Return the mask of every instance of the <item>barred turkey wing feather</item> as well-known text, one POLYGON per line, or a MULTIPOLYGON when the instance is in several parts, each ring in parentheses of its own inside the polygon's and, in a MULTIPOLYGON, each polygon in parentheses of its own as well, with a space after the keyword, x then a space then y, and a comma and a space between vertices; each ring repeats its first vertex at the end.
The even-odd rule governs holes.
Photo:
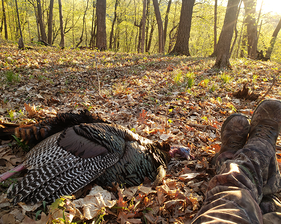
POLYGON ((30 169, 31 169, 42 166, 47 163, 66 157, 67 157, 71 154, 62 148, 58 146, 57 141, 59 137, 61 134, 61 132, 59 132, 42 141, 39 143, 29 151, 25 158, 25 166, 30 169))
POLYGON ((51 179, 61 174, 62 173, 66 172, 72 167, 76 167, 79 160, 79 158, 75 158, 72 154, 70 157, 60 159, 44 165, 38 168, 29 171, 29 173, 9 192, 8 197, 11 198, 16 195, 16 197, 15 201, 21 201, 25 198, 32 192, 39 188, 51 179))
MULTIPOLYGON (((80 158, 76 161, 76 165, 69 167, 69 169, 62 173, 48 180, 48 184, 38 184, 41 186, 27 193, 27 186, 21 191, 24 193, 18 192, 21 193, 14 198, 14 204, 20 201, 24 201, 27 203, 36 203, 45 199, 50 200, 54 195, 57 197, 64 195, 70 194, 77 191, 95 179, 99 176, 109 167, 116 163, 119 160, 117 152, 103 156, 98 156, 94 158, 84 159, 80 158)), ((53 164, 48 164, 50 170, 52 165, 53 164)), ((41 179, 40 178, 34 178, 37 180, 41 179)))

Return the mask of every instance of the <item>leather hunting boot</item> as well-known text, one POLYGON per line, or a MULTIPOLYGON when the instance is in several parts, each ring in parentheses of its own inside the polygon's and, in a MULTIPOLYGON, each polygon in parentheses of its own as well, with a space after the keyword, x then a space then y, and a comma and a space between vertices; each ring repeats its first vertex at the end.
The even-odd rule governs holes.
POLYGON ((281 101, 275 100, 263 100, 258 106, 255 110, 252 117, 251 124, 249 139, 261 139, 266 140, 267 142, 271 144, 275 152, 275 146, 277 138, 281 128, 281 101))
POLYGON ((227 159, 228 159, 232 158, 235 153, 240 149, 242 149, 247 139, 248 134, 250 127, 249 123, 247 119, 244 115, 240 114, 233 114, 227 118, 224 122, 221 129, 221 141, 222 143, 220 151, 216 154, 212 161, 213 166, 219 160, 219 164, 217 164, 217 171, 218 171, 221 163, 222 163, 227 159))
POLYGON ((252 117, 251 124, 248 141, 244 148, 251 150, 251 154, 250 158, 255 164, 259 171, 258 178, 260 177, 260 181, 258 181, 262 188, 262 191, 264 195, 278 192, 281 188, 281 178, 275 153, 276 141, 281 128, 281 101, 277 100, 263 100, 258 106, 255 110, 252 117))

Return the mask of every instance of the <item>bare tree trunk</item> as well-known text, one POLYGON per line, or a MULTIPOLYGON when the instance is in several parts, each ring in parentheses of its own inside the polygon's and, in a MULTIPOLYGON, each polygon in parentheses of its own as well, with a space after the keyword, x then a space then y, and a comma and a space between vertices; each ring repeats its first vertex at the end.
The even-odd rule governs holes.
POLYGON ((241 0, 229 0, 227 6, 224 23, 220 36, 217 46, 216 51, 217 55, 216 62, 214 66, 216 68, 229 68, 230 66, 229 57, 230 57, 229 53, 231 42, 232 39, 234 26, 238 11, 238 5, 240 1, 241 0))
POLYGON ((168 21, 170 9, 172 1, 173 0, 169 0, 167 7, 165 18, 164 27, 164 35, 163 33, 164 37, 164 49, 165 47, 166 40, 167 36, 167 33, 168 21))
POLYGON ((93 0, 93 8, 92 17, 91 32, 90 44, 89 44, 91 49, 92 48, 95 46, 94 40, 95 32, 94 32, 95 30, 94 25, 96 25, 95 22, 96 22, 95 17, 95 6, 96 8, 95 4, 95 0, 93 0))
POLYGON ((40 28, 40 39, 45 42, 47 41, 46 32, 45 33, 45 28, 43 20, 41 5, 41 1, 39 0, 37 0, 38 20, 40 28))
POLYGON ((5 9, 4 0, 2 0, 2 8, 3 18, 4 26, 5 38, 7 41, 8 37, 8 32, 7 27, 6 14, 5 9))
POLYGON ((143 0, 143 14, 141 24, 141 53, 144 53, 145 43, 145 35, 146 19, 146 7, 147 1, 145 0, 143 0))
POLYGON ((172 35, 173 31, 178 29, 178 24, 176 25, 170 30, 169 35, 170 40, 169 45, 168 52, 170 52, 172 50, 173 46, 176 41, 177 32, 176 31, 174 35, 172 35))
POLYGON ((61 36, 60 47, 63 48, 64 48, 64 35, 63 20, 62 7, 61 0, 58 0, 59 5, 59 9, 60 25, 61 36))
POLYGON ((88 9, 88 6, 89 0, 87 0, 86 7, 85 12, 84 10, 83 21, 82 30, 79 42, 76 44, 76 48, 79 47, 80 43, 81 44, 83 40, 84 31, 86 28, 86 13, 88 9))
POLYGON ((235 46, 238 34, 237 25, 238 17, 240 10, 242 2, 241 0, 238 7, 237 17, 236 15, 236 17, 234 30, 235 32, 234 40, 232 44, 232 46, 230 50, 230 57, 231 57, 234 47, 235 46))
POLYGON ((246 57, 246 53, 247 49, 246 51, 247 45, 246 47, 247 43, 247 34, 245 30, 243 33, 241 47, 240 56, 241 58, 246 57))
POLYGON ((261 22, 260 22, 257 36, 257 40, 259 40, 259 37, 261 32, 263 21, 262 19, 261 22))
MULTIPOLYGON (((75 3, 74 5, 75 1, 76 0, 73 0, 72 5, 72 27, 74 27, 74 15, 75 3)), ((75 33, 73 28, 72 30, 72 45, 74 48, 75 44, 75 33)))
MULTIPOLYGON (((28 27, 29 41, 31 40, 31 33, 30 28, 30 24, 28 16, 28 15, 26 12, 26 18, 25 19, 27 23, 28 27)), ((25 0, 25 11, 27 12, 27 1, 25 0)))
POLYGON ((237 59, 239 57, 240 47, 243 34, 244 26, 244 20, 243 20, 240 34, 238 44, 236 55, 237 59))
POLYGON ((117 17, 117 8, 120 0, 116 0, 115 2, 114 17, 112 23, 111 31, 110 33, 109 44, 109 48, 112 49, 112 42, 114 31, 114 27, 117 17))
POLYGON ((100 50, 106 50, 107 46, 106 41, 106 0, 97 0, 96 6, 97 24, 97 48, 100 50))
POLYGON ((19 49, 24 49, 24 45, 22 32, 20 20, 18 8, 17 0, 15 0, 17 14, 18 24, 19 29, 20 33, 20 38, 18 43, 19 47, 19 49))
POLYGON ((215 0, 214 11, 214 53, 216 48, 217 42, 217 1, 219 0, 215 0))
POLYGON ((147 0, 146 15, 147 19, 146 24, 146 30, 145 45, 145 52, 148 52, 148 48, 149 32, 149 27, 151 26, 150 23, 150 0, 147 0))
POLYGON ((254 59, 256 59, 257 55, 257 25, 255 16, 256 10, 256 0, 244 0, 244 3, 246 18, 245 22, 247 27, 248 45, 248 57, 254 59))
POLYGON ((180 19, 179 25, 177 38, 176 43, 173 50, 172 49, 171 54, 181 54, 185 55, 190 56, 189 49, 189 42, 191 25, 193 8, 195 0, 182 0, 182 5, 180 19))
MULTIPOLYGON (((261 15, 263 4, 263 0, 262 0, 259 12, 257 20, 257 24, 259 24, 259 22, 261 15)), ((257 36, 257 42, 258 44, 259 36, 261 31, 262 23, 262 19, 259 26, 259 30, 257 36)))
POLYGON ((158 0, 153 0, 154 9, 155 11, 156 19, 158 26, 158 30, 159 46, 159 53, 163 53, 164 51, 164 44, 163 27, 163 23, 162 21, 160 12, 159 7, 158 0))
POLYGON ((281 18, 277 26, 274 31, 271 39, 269 48, 267 50, 265 58, 268 60, 270 59, 272 53, 276 40, 278 34, 281 28, 281 18))
POLYGON ((54 0, 50 0, 49 12, 48 25, 48 42, 51 46, 52 42, 52 30, 53 32, 52 28, 53 30, 52 24, 53 26, 53 8, 54 0))
POLYGON ((147 45, 146 50, 146 52, 149 52, 150 50, 153 37, 153 35, 155 27, 155 20, 153 20, 151 24, 151 28, 150 31, 147 45))

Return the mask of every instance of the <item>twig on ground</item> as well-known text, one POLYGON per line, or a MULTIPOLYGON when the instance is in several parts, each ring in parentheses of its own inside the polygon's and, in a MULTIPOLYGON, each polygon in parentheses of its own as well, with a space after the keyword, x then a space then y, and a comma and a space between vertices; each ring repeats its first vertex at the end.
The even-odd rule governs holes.
POLYGON ((258 104, 263 100, 268 93, 269 93, 276 81, 276 76, 273 76, 272 84, 271 85, 267 91, 260 99, 257 103, 258 104))
POLYGON ((192 123, 187 123, 188 126, 201 128, 205 130, 205 129, 216 130, 218 130, 214 127, 209 125, 205 125, 192 123))
POLYGON ((98 93, 100 97, 102 97, 101 94, 100 88, 100 84, 99 73, 97 67, 97 61, 96 52, 94 52, 96 65, 96 71, 98 82, 98 93))
POLYGON ((5 145, 0 145, 0 150, 2 150, 4 148, 12 148, 10 147, 15 146, 18 144, 14 142, 13 143, 3 144, 5 145))

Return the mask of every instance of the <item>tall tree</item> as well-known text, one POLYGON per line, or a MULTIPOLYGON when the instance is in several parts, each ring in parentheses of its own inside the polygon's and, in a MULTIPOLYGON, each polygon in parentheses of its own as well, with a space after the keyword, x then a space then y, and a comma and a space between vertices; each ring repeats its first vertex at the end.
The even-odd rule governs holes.
POLYGON ((48 26, 48 42, 51 46, 52 44, 52 40, 53 24, 53 10, 54 0, 50 0, 49 11, 48 26))
POLYGON ((141 24, 141 53, 144 53, 145 41, 145 35, 146 19, 146 7, 147 1, 145 0, 143 0, 143 14, 141 24))
POLYGON ((163 53, 164 51, 164 41, 163 28, 163 24, 159 8, 158 0, 153 0, 154 9, 155 11, 156 19, 158 26, 158 30, 159 46, 159 53, 163 53))
POLYGON ((6 18, 5 5, 4 0, 2 0, 2 7, 3 19, 4 25, 5 39, 8 39, 8 34, 7 23, 6 18))
POLYGON ((217 1, 219 0, 215 0, 214 9, 214 53, 216 48, 217 42, 217 1))
POLYGON ((16 9, 18 22, 18 26, 20 31, 20 38, 18 44, 20 49, 24 49, 24 45, 22 32, 20 20, 18 7, 17 0, 15 0, 16 9))
POLYGON ((241 0, 238 7, 238 11, 237 13, 235 22, 234 31, 235 33, 234 38, 230 51, 230 57, 231 57, 234 47, 235 46, 238 35, 237 24, 239 14, 242 2, 241 0))
POLYGON ((112 23, 110 35, 109 42, 109 48, 112 49, 112 45, 114 30, 114 26, 116 22, 117 18, 117 8, 120 0, 116 0, 115 2, 114 15, 112 23))
POLYGON ((97 48, 100 50, 106 50, 107 47, 106 42, 106 0, 97 0, 96 6, 97 24, 97 48))
POLYGON ((225 17, 223 26, 219 39, 216 50, 216 56, 217 54, 216 61, 214 67, 217 68, 226 68, 230 67, 230 64, 229 59, 230 55, 229 53, 231 42, 233 36, 233 32, 238 11, 238 5, 240 1, 241 0, 228 0, 228 2, 225 17))
POLYGON ((190 56, 189 49, 189 42, 191 25, 193 8, 195 0, 182 0, 182 5, 180 19, 178 30, 177 38, 176 43, 172 51, 171 50, 171 54, 181 54, 185 55, 190 56))
MULTIPOLYGON (((86 5, 86 6, 83 17, 83 22, 81 34, 79 42, 76 44, 76 48, 77 47, 82 43, 84 34, 84 30, 86 33, 86 12, 87 14, 89 0, 87 0, 86 5)), ((86 43, 87 45, 87 40, 86 43)))
POLYGON ((269 48, 267 50, 265 58, 268 60, 270 59, 272 53, 276 40, 278 34, 281 28, 281 18, 277 26, 274 31, 271 39, 269 48))
POLYGON ((93 0, 92 15, 91 31, 91 33, 90 44, 89 44, 91 48, 93 48, 95 44, 95 31, 96 27, 95 12, 95 6, 96 8, 95 0, 93 0))
POLYGON ((37 5, 38 19, 40 30, 40 38, 41 40, 46 42, 47 40, 45 29, 44 23, 43 20, 42 10, 41 5, 41 1, 39 0, 37 0, 37 5))
POLYGON ((163 33, 164 37, 164 48, 165 46, 167 35, 167 31, 169 18, 169 14, 172 1, 173 0, 169 0, 168 3, 165 17, 164 28, 164 35, 163 33))
POLYGON ((246 17, 245 21, 247 29, 248 45, 248 57, 254 59, 256 59, 257 55, 257 28, 256 15, 256 10, 257 0, 242 0, 244 1, 245 13, 246 17))
POLYGON ((61 38, 60 45, 61 48, 64 48, 64 43, 65 45, 64 40, 64 33, 63 20, 62 7, 61 0, 58 0, 59 7, 59 11, 60 25, 61 38))

